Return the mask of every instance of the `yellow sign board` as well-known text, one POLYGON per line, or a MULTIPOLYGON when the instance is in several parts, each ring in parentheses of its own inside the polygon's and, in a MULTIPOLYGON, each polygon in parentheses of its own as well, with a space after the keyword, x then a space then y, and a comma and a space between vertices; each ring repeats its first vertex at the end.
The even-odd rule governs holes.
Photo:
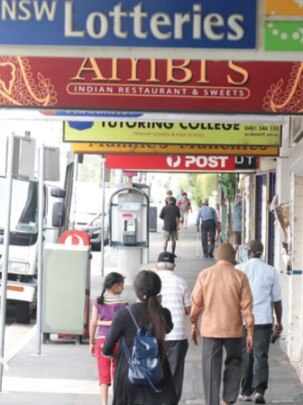
POLYGON ((303 5, 302 1, 298 0, 266 0, 265 3, 265 13, 268 17, 269 15, 276 16, 303 16, 303 5))
POLYGON ((242 156, 279 156, 279 148, 275 147, 249 146, 227 146, 205 145, 182 145, 148 144, 119 144, 85 143, 72 143, 72 151, 75 153, 79 153, 86 154, 84 153, 99 154, 113 153, 142 154, 159 154, 172 155, 176 154, 181 155, 181 154, 192 155, 213 155, 242 156))
POLYGON ((64 133, 64 141, 71 142, 90 142, 113 143, 165 144, 182 145, 239 145, 262 146, 280 146, 282 125, 270 123, 223 123, 219 122, 215 123, 197 122, 149 122, 127 121, 96 121, 91 123, 71 122, 65 122, 64 133))

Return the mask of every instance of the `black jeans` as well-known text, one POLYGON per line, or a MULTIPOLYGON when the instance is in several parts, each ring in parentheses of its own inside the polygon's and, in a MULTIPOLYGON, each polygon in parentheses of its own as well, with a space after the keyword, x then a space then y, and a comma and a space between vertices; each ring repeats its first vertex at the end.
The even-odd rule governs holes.
POLYGON ((270 343, 270 339, 273 327, 271 323, 264 325, 255 325, 254 330, 254 349, 250 354, 246 351, 244 338, 243 341, 243 376, 241 384, 241 394, 250 396, 254 391, 264 394, 268 386, 269 367, 268 362, 268 355, 270 343))
POLYGON ((214 251, 215 243, 216 228, 215 221, 211 219, 210 220, 202 221, 201 229, 201 233, 202 247, 204 256, 212 256, 214 251))
POLYGON ((178 402, 180 401, 182 394, 184 374, 185 359, 188 349, 189 344, 187 339, 183 339, 185 340, 166 341, 167 351, 167 355, 172 375, 176 394, 178 402))

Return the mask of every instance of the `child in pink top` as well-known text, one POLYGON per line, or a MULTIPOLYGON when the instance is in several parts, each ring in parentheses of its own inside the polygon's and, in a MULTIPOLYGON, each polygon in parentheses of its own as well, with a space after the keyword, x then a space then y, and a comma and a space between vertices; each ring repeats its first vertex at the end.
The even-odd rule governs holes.
MULTIPOLYGON (((102 347, 104 343, 107 332, 115 315, 119 309, 128 305, 128 303, 121 298, 121 294, 124 288, 124 277, 119 273, 115 272, 111 272, 105 278, 101 295, 93 302, 92 315, 90 329, 90 350, 91 354, 97 357, 97 361, 101 399, 101 405, 108 405, 108 388, 111 384, 115 370, 115 359, 103 356, 102 351, 102 347)), ((118 348, 119 347, 115 347, 115 354, 118 348)))

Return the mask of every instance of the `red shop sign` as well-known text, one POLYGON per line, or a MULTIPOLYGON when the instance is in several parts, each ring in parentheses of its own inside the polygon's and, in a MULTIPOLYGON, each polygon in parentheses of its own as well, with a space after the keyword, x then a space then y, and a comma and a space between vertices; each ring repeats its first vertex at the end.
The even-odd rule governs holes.
POLYGON ((0 102, 2 107, 25 107, 55 109, 96 109, 124 111, 175 111, 209 113, 254 113, 297 114, 302 113, 303 62, 265 61, 216 61, 194 60, 177 60, 98 58, 20 57, 0 56, 0 102))

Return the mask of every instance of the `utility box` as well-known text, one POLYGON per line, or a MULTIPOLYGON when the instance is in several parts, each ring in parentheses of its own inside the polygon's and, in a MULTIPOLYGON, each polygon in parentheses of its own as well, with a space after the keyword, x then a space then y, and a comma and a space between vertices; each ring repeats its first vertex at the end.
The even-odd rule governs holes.
POLYGON ((79 245, 45 244, 44 254, 42 298, 42 333, 63 333, 82 336, 85 327, 87 308, 88 303, 86 297, 89 292, 89 283, 90 251, 89 246, 79 245))

